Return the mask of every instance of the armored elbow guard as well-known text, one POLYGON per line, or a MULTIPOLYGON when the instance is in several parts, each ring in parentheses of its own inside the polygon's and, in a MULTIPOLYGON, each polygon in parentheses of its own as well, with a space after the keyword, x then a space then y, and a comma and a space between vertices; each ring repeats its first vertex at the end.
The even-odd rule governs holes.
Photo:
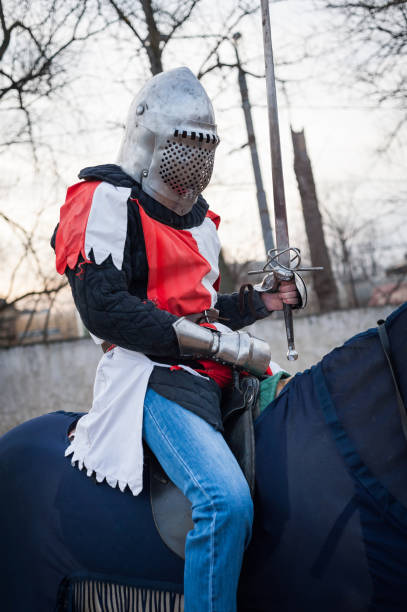
POLYGON ((173 325, 176 334, 181 355, 185 357, 209 357, 217 361, 249 371, 257 375, 264 374, 270 362, 271 353, 269 345, 264 341, 244 331, 230 332, 221 332, 197 325, 186 318, 181 316, 173 325))

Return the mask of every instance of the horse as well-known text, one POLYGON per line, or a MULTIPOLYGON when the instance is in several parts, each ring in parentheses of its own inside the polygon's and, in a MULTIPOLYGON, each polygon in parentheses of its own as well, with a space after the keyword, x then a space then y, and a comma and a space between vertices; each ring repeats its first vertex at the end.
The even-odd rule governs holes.
MULTIPOLYGON (((238 612, 332 612, 405 611, 407 607, 407 442, 403 434, 394 380, 376 327, 353 337, 310 369, 295 375, 255 421, 256 459, 255 517, 251 542, 246 552, 239 585, 238 612)), ((13 429, 0 439, 0 516, 2 551, 0 562, 0 599, 2 612, 177 612, 182 610, 183 560, 166 547, 158 534, 151 513, 147 464, 143 492, 136 498, 127 490, 123 493, 73 468, 63 452, 68 443, 68 432, 81 414, 61 411, 35 418, 13 429)), ((384 324, 390 341, 393 369, 402 398, 407 399, 407 302, 389 316, 384 324)))

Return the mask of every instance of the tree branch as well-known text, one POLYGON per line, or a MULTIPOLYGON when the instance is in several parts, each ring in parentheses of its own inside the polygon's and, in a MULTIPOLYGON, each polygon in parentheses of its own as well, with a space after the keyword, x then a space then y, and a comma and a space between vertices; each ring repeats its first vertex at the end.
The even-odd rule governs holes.
POLYGON ((50 295, 58 292, 68 285, 68 281, 64 280, 66 281, 61 282, 57 287, 51 288, 35 291, 29 291, 19 296, 8 302, 0 303, 0 312, 11 306, 13 306, 23 300, 29 297, 38 296, 50 295))

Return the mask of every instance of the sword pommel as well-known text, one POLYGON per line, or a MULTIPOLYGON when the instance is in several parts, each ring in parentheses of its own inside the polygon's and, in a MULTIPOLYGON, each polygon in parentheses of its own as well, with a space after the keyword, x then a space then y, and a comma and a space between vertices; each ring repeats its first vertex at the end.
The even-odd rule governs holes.
POLYGON ((295 347, 289 347, 287 353, 287 360, 292 361, 294 361, 298 359, 298 353, 295 349, 295 347))

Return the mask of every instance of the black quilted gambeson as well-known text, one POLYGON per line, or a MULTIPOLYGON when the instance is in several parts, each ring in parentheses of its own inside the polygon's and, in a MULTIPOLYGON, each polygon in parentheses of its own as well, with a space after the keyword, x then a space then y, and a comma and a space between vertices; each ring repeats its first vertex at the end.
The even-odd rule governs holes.
MULTIPOLYGON (((95 264, 91 253, 91 264, 78 263, 74 270, 66 269, 75 304, 87 329, 100 338, 127 349, 142 352, 157 361, 176 363, 180 361, 177 341, 172 326, 177 317, 157 308, 147 297, 148 266, 141 221, 138 206, 128 202, 128 226, 122 270, 116 268, 110 256, 100 265, 95 264)), ((184 371, 171 372, 166 368, 155 367, 149 384, 162 395, 197 413, 217 428, 221 429, 220 404, 220 389, 215 382, 194 376, 184 371), (195 404, 199 396, 199 407, 195 404)), ((202 224, 209 206, 201 196, 190 212, 182 217, 163 206, 143 192, 135 181, 121 170, 119 166, 109 164, 81 170, 79 179, 105 181, 118 186, 132 188, 131 197, 137 199, 148 215, 161 222, 179 229, 186 229, 202 224)), ((254 291, 251 309, 248 303, 248 293, 244 297, 244 306, 240 314, 238 306, 239 294, 219 295, 216 306, 225 322, 232 329, 238 329, 268 315, 259 295, 254 291)), ((50 243, 55 249, 56 229, 50 243)))

